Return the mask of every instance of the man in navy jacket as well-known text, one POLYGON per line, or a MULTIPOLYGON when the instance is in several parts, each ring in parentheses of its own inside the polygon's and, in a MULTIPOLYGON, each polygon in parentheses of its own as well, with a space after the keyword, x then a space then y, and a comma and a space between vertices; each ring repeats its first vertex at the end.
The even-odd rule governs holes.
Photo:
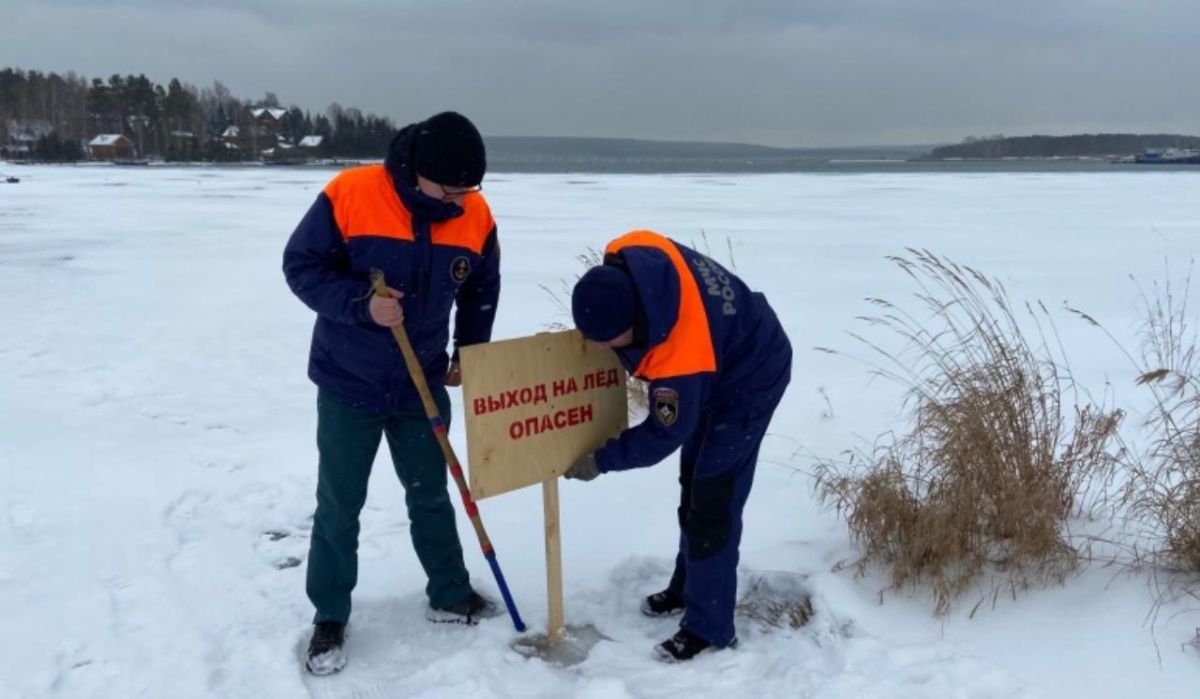
POLYGON ((446 387, 460 384, 457 347, 489 341, 500 288, 499 251, 494 221, 480 188, 486 165, 483 141, 472 122, 457 113, 445 112, 399 130, 383 164, 344 170, 324 188, 287 242, 282 268, 292 291, 317 314, 307 372, 317 386, 319 464, 316 508, 307 571, 306 591, 316 610, 306 666, 315 674, 335 673, 345 665, 344 640, 357 573, 359 514, 366 498, 369 474, 382 437, 386 436, 396 473, 404 486, 413 545, 427 576, 430 620, 471 622, 496 612, 493 604, 471 589, 446 485, 446 465, 390 328, 404 325, 445 422, 452 412, 446 387), (370 294, 370 270, 381 269, 394 299, 370 294), (453 356, 447 354, 451 306, 456 306, 453 356))
POLYGON ((751 488, 758 452, 768 424, 790 380, 792 352, 788 338, 766 299, 710 258, 651 231, 633 231, 609 243, 603 264, 589 270, 573 289, 572 310, 575 324, 586 338, 613 349, 627 370, 648 382, 649 414, 644 422, 627 430, 569 468, 566 477, 588 481, 602 473, 652 466, 682 447, 680 462, 681 503, 678 512, 681 537, 674 573, 666 589, 645 598, 641 611, 653 617, 683 612, 680 631, 655 649, 664 660, 687 660, 701 652, 735 645, 734 614, 738 549, 742 528, 742 512, 751 488))

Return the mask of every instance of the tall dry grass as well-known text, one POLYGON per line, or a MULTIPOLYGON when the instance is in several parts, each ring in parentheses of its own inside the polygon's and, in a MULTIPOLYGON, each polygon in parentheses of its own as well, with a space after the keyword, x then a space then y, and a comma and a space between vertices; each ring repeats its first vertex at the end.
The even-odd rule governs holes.
POLYGON ((1153 395, 1153 407, 1144 424, 1152 436, 1146 455, 1134 472, 1128 499, 1135 514, 1156 521, 1163 536, 1162 545, 1155 550, 1156 564, 1189 577, 1193 589, 1200 586, 1195 576, 1200 576, 1200 359, 1195 332, 1188 326, 1188 302, 1191 276, 1190 271, 1183 283, 1182 293, 1177 294, 1168 276, 1162 285, 1155 284, 1151 293, 1142 293, 1143 317, 1142 370, 1136 383, 1146 387, 1153 395))
POLYGON ((817 489, 823 501, 843 515, 863 552, 856 564, 860 573, 874 563, 890 569, 891 588, 931 589, 937 615, 948 613, 957 599, 989 577, 980 599, 1062 580, 1078 567, 1084 555, 1068 533, 1068 519, 1094 495, 1102 495, 1121 453, 1118 431, 1123 414, 1093 402, 1077 387, 1045 306, 1026 304, 1019 314, 1000 282, 926 251, 908 250, 908 256, 890 258, 916 285, 914 311, 883 299, 868 299, 878 311, 860 320, 902 344, 898 350, 854 332, 852 336, 872 352, 867 360, 874 373, 906 388, 903 410, 909 428, 880 441, 872 450, 851 450, 843 460, 826 460, 817 464, 817 489))
POLYGON ((1186 593, 1200 600, 1200 340, 1189 322, 1189 304, 1193 264, 1179 282, 1172 281, 1170 270, 1165 268, 1162 281, 1155 281, 1148 289, 1139 285, 1140 342, 1136 354, 1125 349, 1108 330, 1087 314, 1071 309, 1086 321, 1103 329, 1132 362, 1137 372, 1136 383, 1150 393, 1150 407, 1141 424, 1149 443, 1127 463, 1129 478, 1119 504, 1140 532, 1148 531, 1151 544, 1142 544, 1134 551, 1135 563, 1150 563, 1163 594, 1186 593))

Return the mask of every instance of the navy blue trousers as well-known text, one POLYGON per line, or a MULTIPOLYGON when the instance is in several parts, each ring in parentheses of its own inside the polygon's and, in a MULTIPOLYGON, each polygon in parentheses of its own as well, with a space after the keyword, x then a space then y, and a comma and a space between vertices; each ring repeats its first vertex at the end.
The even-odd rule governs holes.
POLYGON ((681 626, 719 647, 726 647, 735 637, 734 618, 737 590, 737 568, 742 527, 742 513, 752 486, 759 449, 773 414, 782 397, 787 381, 786 373, 781 386, 754 405, 735 409, 714 409, 706 414, 695 432, 681 448, 681 503, 677 511, 681 530, 680 545, 669 589, 682 597, 686 607, 681 626))

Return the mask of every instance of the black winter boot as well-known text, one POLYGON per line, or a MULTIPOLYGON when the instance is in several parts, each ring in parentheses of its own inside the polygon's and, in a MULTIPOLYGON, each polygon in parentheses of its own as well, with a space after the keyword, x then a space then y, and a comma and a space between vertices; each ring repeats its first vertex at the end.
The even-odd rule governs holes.
POLYGON ((664 590, 650 595, 643 599, 640 607, 643 614, 650 617, 660 617, 669 616, 683 612, 685 607, 682 597, 668 588, 664 590))
POLYGON ((347 658, 344 650, 346 623, 331 621, 323 621, 315 624, 308 648, 306 667, 309 672, 315 675, 327 675, 335 673, 344 668, 347 658))
MULTIPOLYGON (((720 649, 701 637, 687 630, 682 629, 673 636, 655 647, 656 657, 665 662, 672 663, 690 660, 697 655, 707 651, 720 649)), ((733 648, 738 644, 736 638, 726 647, 733 648)))
POLYGON ((480 620, 498 616, 500 612, 495 603, 476 592, 472 591, 465 599, 449 607, 441 608, 429 607, 426 615, 428 620, 437 623, 460 623, 470 625, 476 625, 480 620))

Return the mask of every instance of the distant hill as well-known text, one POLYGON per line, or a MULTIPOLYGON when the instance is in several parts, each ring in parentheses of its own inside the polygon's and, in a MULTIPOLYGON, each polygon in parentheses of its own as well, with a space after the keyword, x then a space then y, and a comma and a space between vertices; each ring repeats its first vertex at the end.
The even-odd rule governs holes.
POLYGON ((489 168, 495 171, 526 172, 552 172, 575 171, 606 172, 786 172, 833 160, 905 160, 923 155, 929 151, 929 146, 818 148, 779 148, 747 144, 602 138, 490 136, 486 138, 489 168))
POLYGON ((1139 154, 1149 148, 1200 148, 1200 137, 1169 134, 1082 134, 1067 136, 1029 136, 985 139, 934 148, 925 157, 934 160, 942 160, 954 158, 979 159, 1126 156, 1139 154))

